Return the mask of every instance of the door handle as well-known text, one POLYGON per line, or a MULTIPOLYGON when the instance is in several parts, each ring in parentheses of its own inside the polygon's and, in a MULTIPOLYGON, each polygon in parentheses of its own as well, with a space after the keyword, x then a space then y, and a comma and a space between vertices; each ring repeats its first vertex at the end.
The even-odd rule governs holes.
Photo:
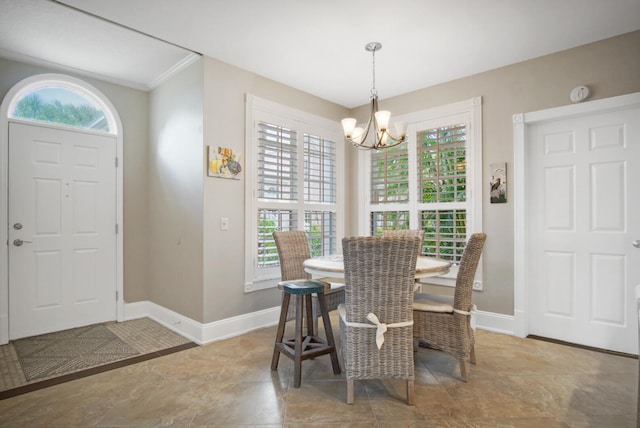
POLYGON ((636 248, 640 248, 640 240, 634 240, 632 243, 632 245, 636 248))
POLYGON ((32 243, 32 241, 24 241, 20 239, 15 239, 13 242, 14 246, 18 246, 18 247, 23 245, 23 243, 32 243))

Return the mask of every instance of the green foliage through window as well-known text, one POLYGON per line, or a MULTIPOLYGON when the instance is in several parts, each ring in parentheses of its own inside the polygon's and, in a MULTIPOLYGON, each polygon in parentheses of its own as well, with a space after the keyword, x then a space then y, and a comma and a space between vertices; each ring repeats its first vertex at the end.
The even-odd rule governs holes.
POLYGON ((305 231, 308 237, 310 248, 311 257, 330 255, 336 253, 336 213, 331 211, 305 211, 305 231))
POLYGON ((384 230, 406 230, 410 229, 409 218, 409 211, 377 211, 375 212, 371 212, 371 228, 372 226, 371 235, 374 236, 382 236, 384 230))
POLYGON ((425 238, 423 248, 423 254, 427 256, 437 257, 445 259, 455 263, 460 262, 466 243, 466 224, 467 214, 465 209, 452 209, 450 210, 426 210, 420 212, 421 220, 421 226, 425 233, 425 238))
POLYGON ((419 182, 419 200, 424 203, 433 202, 464 202, 466 198, 466 128, 465 124, 454 125, 426 130, 418 133, 418 160, 419 182))
POLYGON ((295 213, 289 210, 258 209, 258 216, 259 225, 258 230, 258 267, 263 268, 277 266, 279 265, 279 261, 277 249, 273 235, 273 231, 283 231, 296 230, 297 220, 295 213))
POLYGON ((18 103, 13 113, 13 117, 60 124, 87 129, 93 129, 97 130, 108 131, 108 125, 103 112, 88 102, 83 104, 73 103, 64 103, 58 99, 47 101, 36 92, 32 92, 21 99, 18 103))
POLYGON ((467 220, 467 123, 454 123, 449 125, 419 130, 415 132, 416 142, 415 149, 408 144, 400 145, 395 148, 373 153, 371 157, 371 235, 381 236, 384 230, 399 230, 422 229, 425 233, 422 249, 422 255, 447 259, 455 263, 460 261, 466 242, 467 220), (409 167, 410 149, 412 156, 415 152, 416 190, 414 195, 409 193, 409 167), (417 225, 410 224, 410 214, 413 209, 417 210, 417 225), (407 210, 398 210, 399 204, 407 204, 407 210))
POLYGON ((374 203, 387 203, 408 202, 409 198, 409 163, 407 145, 403 144, 395 147, 372 153, 371 160, 371 201, 374 203))

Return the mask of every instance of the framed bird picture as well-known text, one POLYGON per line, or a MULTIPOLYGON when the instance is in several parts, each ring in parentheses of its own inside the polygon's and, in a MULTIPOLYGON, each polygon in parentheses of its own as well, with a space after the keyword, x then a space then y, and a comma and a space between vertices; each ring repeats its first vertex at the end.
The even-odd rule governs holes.
POLYGON ((506 162, 490 163, 490 169, 491 173, 490 180, 490 203, 507 203, 507 187, 506 166, 506 162))

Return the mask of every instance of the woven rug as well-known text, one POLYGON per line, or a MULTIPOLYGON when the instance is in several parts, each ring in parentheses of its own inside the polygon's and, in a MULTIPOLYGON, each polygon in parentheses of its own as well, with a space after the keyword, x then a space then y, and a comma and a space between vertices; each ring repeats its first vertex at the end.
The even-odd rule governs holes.
POLYGON ((93 325, 47 334, 16 340, 0 347, 0 399, 107 370, 119 367, 196 346, 194 343, 148 318, 143 318, 119 323, 110 323, 93 325))
POLYGON ((100 324, 16 340, 14 345, 20 363, 27 381, 31 381, 84 369, 131 357, 140 354, 137 350, 128 345, 104 325, 100 324))

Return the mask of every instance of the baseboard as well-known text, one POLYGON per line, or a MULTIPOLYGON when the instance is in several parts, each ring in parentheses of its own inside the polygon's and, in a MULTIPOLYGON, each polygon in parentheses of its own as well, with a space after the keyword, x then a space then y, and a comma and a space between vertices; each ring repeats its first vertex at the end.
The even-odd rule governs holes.
POLYGON ((277 324, 280 312, 280 306, 204 324, 200 323, 161 306, 149 301, 125 303, 124 318, 126 320, 148 317, 200 345, 241 335, 253 330, 277 324))
POLYGON ((132 303, 125 303, 124 308, 124 320, 128 320, 146 317, 150 318, 181 335, 198 344, 203 344, 202 335, 202 324, 182 315, 149 301, 143 301, 132 303))
POLYGON ((525 338, 528 334, 528 320, 526 312, 515 308, 514 313, 514 336, 525 338))
MULTIPOLYGON (((124 319, 126 320, 148 317, 179 334, 200 345, 241 335, 260 328, 276 325, 278 321, 280 310, 279 306, 205 324, 200 323, 149 301, 125 303, 124 312, 124 319)), ((480 329, 510 335, 514 334, 514 316, 481 311, 475 311, 476 327, 480 329)))
POLYGON ((8 316, 6 315, 0 315, 0 345, 8 344, 9 340, 9 333, 8 316))
POLYGON ((514 316, 482 311, 475 311, 476 319, 476 328, 489 331, 510 335, 514 335, 515 331, 515 323, 514 316))
POLYGON ((275 307, 230 318, 206 324, 203 327, 203 343, 208 343, 244 334, 257 329, 270 326, 277 325, 279 318, 281 306, 275 307))

